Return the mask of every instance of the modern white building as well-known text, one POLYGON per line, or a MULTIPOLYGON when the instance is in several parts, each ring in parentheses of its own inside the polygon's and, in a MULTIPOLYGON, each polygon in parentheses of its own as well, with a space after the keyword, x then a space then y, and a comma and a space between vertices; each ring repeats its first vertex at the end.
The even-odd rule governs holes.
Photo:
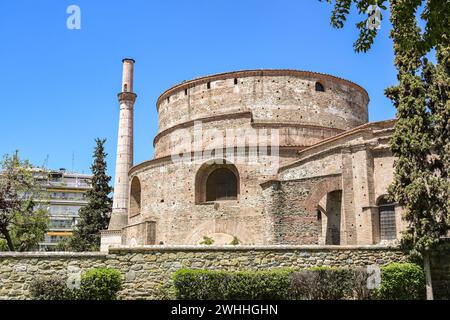
POLYGON ((45 203, 48 207, 50 217, 49 230, 46 235, 44 241, 39 244, 39 251, 50 251, 54 250, 60 241, 72 235, 73 230, 78 220, 79 215, 78 213, 79 209, 87 204, 86 193, 91 187, 91 183, 92 175, 68 172, 63 168, 58 170, 41 170, 37 172, 38 178, 41 182, 42 191, 42 197, 39 201, 45 203))

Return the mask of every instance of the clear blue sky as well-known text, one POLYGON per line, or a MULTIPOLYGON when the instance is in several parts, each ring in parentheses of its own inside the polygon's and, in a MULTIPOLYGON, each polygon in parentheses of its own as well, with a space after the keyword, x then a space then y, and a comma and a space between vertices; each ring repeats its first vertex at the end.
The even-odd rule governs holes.
POLYGON ((156 98, 167 88, 182 81, 199 76, 240 69, 285 68, 317 71, 342 77, 358 83, 368 91, 370 96, 370 120, 375 121, 393 118, 396 113, 391 103, 383 94, 385 88, 396 83, 391 41, 388 37, 390 26, 388 19, 384 20, 375 45, 368 54, 355 54, 352 45, 357 36, 355 24, 359 19, 354 15, 343 30, 335 30, 330 26, 329 18, 332 7, 317 0, 192 0, 188 1, 160 0, 94 0, 0 0, 0 97, 1 118, 0 127, 0 154, 10 153, 17 149, 35 165, 41 165, 49 154, 48 168, 72 168, 72 154, 76 155, 74 170, 89 172, 95 137, 107 138, 109 174, 113 175, 119 109, 116 95, 120 89, 122 57, 132 57, 136 60, 135 73, 135 90, 138 96, 135 108, 135 164, 153 158, 152 142, 157 130, 156 98), (67 6, 75 4, 81 8, 81 30, 67 30, 67 6))

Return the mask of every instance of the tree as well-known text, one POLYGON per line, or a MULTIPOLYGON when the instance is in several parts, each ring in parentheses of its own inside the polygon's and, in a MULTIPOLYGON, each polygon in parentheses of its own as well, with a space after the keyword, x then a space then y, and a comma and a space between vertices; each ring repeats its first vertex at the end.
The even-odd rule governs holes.
POLYGON ((32 165, 27 161, 21 161, 17 151, 13 156, 5 155, 1 163, 0 182, 0 250, 19 251, 25 251, 35 249, 39 242, 43 240, 48 227, 48 214, 46 209, 41 204, 37 206, 35 199, 40 198, 40 184, 33 171, 32 165))
MULTIPOLYGON (((334 27, 342 28, 353 2, 357 5, 359 13, 366 12, 370 5, 375 4, 386 10, 385 3, 390 3, 392 29, 390 35, 394 42, 395 65, 397 69, 399 85, 386 89, 386 96, 391 99, 397 110, 397 118, 391 143, 391 149, 396 159, 394 166, 395 173, 393 182, 389 190, 391 197, 404 208, 404 218, 409 224, 402 238, 402 244, 409 252, 412 258, 423 259, 427 282, 427 298, 432 299, 431 276, 429 266, 429 251, 438 245, 441 239, 447 235, 450 229, 450 175, 450 104, 449 100, 450 86, 450 0, 380 0, 376 1, 362 0, 337 0, 332 15, 331 22, 334 27), (436 66, 428 61, 426 55, 434 49, 436 53, 436 66), (426 24, 423 31, 419 26, 419 17, 426 24), (421 14, 416 14, 422 9, 421 14)), ((354 46, 357 52, 366 52, 371 46, 377 33, 376 29, 370 30, 364 20, 356 25, 360 30, 360 35, 354 46)))
POLYGON ((93 156, 94 160, 91 169, 93 174, 92 183, 92 188, 87 193, 88 204, 79 210, 79 220, 74 231, 74 235, 70 241, 70 246, 73 250, 80 251, 95 251, 99 249, 100 245, 100 231, 107 229, 112 209, 112 201, 110 197, 112 189, 109 185, 111 177, 106 174, 107 165, 106 160, 107 155, 104 150, 104 145, 107 139, 96 139, 96 145, 93 156))

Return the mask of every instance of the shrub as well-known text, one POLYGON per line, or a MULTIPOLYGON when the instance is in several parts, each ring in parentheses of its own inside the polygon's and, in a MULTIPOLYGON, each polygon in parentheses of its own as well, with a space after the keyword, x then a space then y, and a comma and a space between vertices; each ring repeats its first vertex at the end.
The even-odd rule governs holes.
POLYGON ((239 245, 240 243, 240 241, 238 237, 234 236, 232 242, 231 240, 230 245, 239 245))
POLYGON ((211 238, 207 236, 203 236, 203 241, 199 243, 202 245, 213 245, 214 243, 214 239, 211 238))
POLYGON ((390 300, 410 300, 423 299, 425 296, 425 276, 423 270, 418 265, 410 263, 394 263, 381 267, 381 285, 376 294, 376 298, 390 300))
POLYGON ((71 237, 65 237, 59 241, 56 246, 56 250, 55 251, 63 252, 67 252, 72 250, 71 245, 71 237))
POLYGON ((71 300, 76 299, 78 291, 72 290, 67 287, 67 282, 63 279, 59 277, 52 276, 35 279, 30 285, 30 295, 33 300, 71 300))
POLYGON ((268 271, 243 271, 239 272, 221 271, 195 270, 184 269, 177 271, 174 275, 173 280, 176 299, 201 300, 239 300, 243 299, 254 300, 269 299, 273 300, 286 299, 328 300, 349 299, 368 299, 370 295, 367 286, 367 279, 368 275, 365 268, 357 268, 353 269, 345 268, 315 267, 306 270, 294 271, 290 269, 284 269, 268 271))
POLYGON ((175 273, 173 278, 177 299, 200 300, 263 300, 267 299, 274 300, 285 299, 289 296, 291 270, 258 271, 254 272, 245 271, 239 272, 197 270, 181 269, 175 273))
POLYGON ((318 267, 307 269, 293 273, 292 278, 292 285, 291 298, 295 299, 318 300, 330 300, 353 299, 366 299, 368 296, 368 290, 366 285, 367 275, 364 268, 349 269, 351 268, 318 267))
POLYGON ((83 274, 81 278, 81 298, 87 300, 116 300, 118 291, 122 290, 122 278, 120 273, 118 270, 105 268, 99 268, 97 269, 92 269, 83 274))

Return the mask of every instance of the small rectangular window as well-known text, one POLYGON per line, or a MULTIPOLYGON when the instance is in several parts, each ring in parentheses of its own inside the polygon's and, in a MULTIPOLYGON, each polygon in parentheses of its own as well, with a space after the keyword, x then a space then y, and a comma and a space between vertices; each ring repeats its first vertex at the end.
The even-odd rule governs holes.
POLYGON ((238 83, 238 79, 236 78, 234 78, 234 85, 237 85, 238 83))
POLYGON ((186 89, 184 91, 186 97, 188 94, 188 89, 186 89))
POLYGON ((211 84, 209 81, 207 84, 207 89, 211 89, 211 84))

